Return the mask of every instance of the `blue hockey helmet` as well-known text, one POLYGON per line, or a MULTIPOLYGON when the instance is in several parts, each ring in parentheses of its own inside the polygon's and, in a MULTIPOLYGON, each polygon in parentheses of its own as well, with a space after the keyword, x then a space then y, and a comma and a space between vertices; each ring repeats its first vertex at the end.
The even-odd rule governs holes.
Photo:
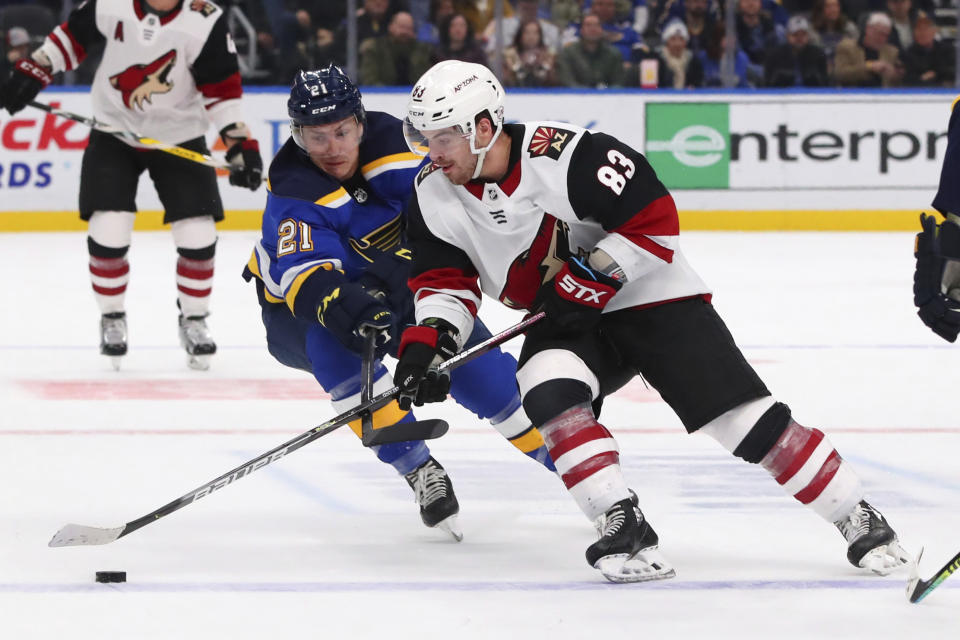
POLYGON ((299 71, 294 80, 288 101, 288 113, 290 120, 291 131, 295 140, 300 147, 305 148, 300 134, 302 127, 333 123, 354 116, 358 124, 365 124, 365 111, 362 104, 360 91, 338 66, 330 65, 321 69, 312 71, 299 71))

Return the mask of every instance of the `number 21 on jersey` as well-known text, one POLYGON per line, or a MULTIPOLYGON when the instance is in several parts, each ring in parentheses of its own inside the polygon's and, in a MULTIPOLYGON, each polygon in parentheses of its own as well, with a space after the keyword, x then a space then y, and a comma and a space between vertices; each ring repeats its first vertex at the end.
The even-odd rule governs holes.
POLYGON ((312 251, 314 247, 312 243, 312 230, 308 223, 301 221, 298 222, 289 218, 282 221, 278 226, 277 258, 298 251, 312 251), (298 230, 299 232, 299 243, 298 240, 298 230))

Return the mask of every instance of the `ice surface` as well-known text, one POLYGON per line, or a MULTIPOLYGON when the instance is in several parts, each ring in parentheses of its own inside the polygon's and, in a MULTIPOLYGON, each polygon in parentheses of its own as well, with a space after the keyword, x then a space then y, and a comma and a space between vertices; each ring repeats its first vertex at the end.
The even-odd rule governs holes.
MULTIPOLYGON (((51 536, 68 521, 98 527, 121 527, 334 415, 326 396, 308 375, 281 367, 267 354, 253 288, 239 278, 256 234, 231 231, 220 236, 210 327, 220 347, 209 372, 190 371, 177 341, 173 244, 169 233, 135 233, 127 307, 131 348, 119 373, 97 351, 98 315, 88 281, 83 234, 0 234, 0 263, 7 283, 0 328, 0 638, 31 638, 584 638, 616 633, 639 638, 893 638, 950 633, 960 609, 960 577, 946 583, 918 606, 905 598, 907 572, 879 579, 847 565, 843 540, 834 528, 787 497, 763 471, 734 459, 704 436, 687 436, 667 406, 638 379, 605 404, 603 420, 619 439, 624 469, 678 574, 674 580, 634 585, 609 585, 582 558, 594 533, 558 481, 452 402, 418 414, 450 421, 450 432, 430 447, 451 474, 462 506, 463 543, 423 527, 407 484, 344 428, 157 522, 103 547, 47 548, 51 536), (125 570, 127 584, 96 584, 96 570, 125 570)), ((947 345, 921 325, 912 307, 912 235, 907 233, 685 233, 681 241, 689 259, 714 289, 716 307, 776 397, 790 404, 800 423, 821 427, 862 476, 871 501, 886 514, 908 550, 926 547, 921 575, 927 577, 960 548, 960 416, 955 382, 960 371, 960 345, 947 345)), ((482 313, 494 330, 520 318, 488 302, 482 313)))

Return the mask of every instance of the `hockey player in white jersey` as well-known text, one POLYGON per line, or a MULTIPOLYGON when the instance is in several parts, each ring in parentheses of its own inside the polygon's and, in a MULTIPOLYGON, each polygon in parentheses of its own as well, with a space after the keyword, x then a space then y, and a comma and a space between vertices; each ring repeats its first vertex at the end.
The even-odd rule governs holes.
POLYGON ((672 198, 642 154, 609 135, 558 122, 505 123, 503 89, 489 70, 477 64, 448 61, 434 66, 415 84, 408 102, 406 133, 411 150, 428 149, 432 163, 419 173, 410 213, 410 236, 416 256, 410 286, 415 292, 417 325, 404 332, 395 379, 403 394, 417 402, 442 400, 435 368, 445 357, 444 345, 458 347, 476 319, 481 291, 516 309, 546 310, 546 318, 526 333, 517 376, 525 410, 539 428, 565 485, 585 515, 597 523, 600 538, 586 550, 587 562, 614 583, 669 578, 675 571, 657 549, 659 540, 620 470, 618 446, 611 432, 598 421, 601 400, 638 374, 659 391, 690 432, 705 432, 736 456, 765 468, 787 492, 842 531, 850 563, 883 574, 909 560, 885 518, 865 500, 860 479, 820 430, 798 424, 787 405, 776 401, 743 356, 711 304, 711 292, 690 266, 678 246, 679 218, 672 198))
MULTIPOLYGON (((235 47, 231 41, 224 12, 208 0, 88 0, 77 6, 30 57, 18 60, 0 88, 0 104, 13 114, 25 107, 50 82, 54 73, 76 69, 92 46, 104 44, 103 57, 97 69, 92 88, 94 118, 112 126, 207 154, 204 136, 212 120, 227 148, 226 159, 231 163, 230 184, 256 190, 261 182, 262 164, 257 141, 253 139, 241 113, 242 88, 235 47)), ((115 367, 127 350, 127 329, 124 299, 129 277, 128 253, 136 210, 135 198, 140 174, 148 170, 164 209, 164 224, 170 224, 178 255, 176 269, 180 339, 192 368, 205 369, 216 348, 205 321, 209 311, 216 241, 215 222, 224 218, 214 169, 155 150, 138 149, 106 133, 93 130, 83 157, 79 199, 80 217, 88 222, 89 273, 101 314, 101 353, 111 358, 115 367)))

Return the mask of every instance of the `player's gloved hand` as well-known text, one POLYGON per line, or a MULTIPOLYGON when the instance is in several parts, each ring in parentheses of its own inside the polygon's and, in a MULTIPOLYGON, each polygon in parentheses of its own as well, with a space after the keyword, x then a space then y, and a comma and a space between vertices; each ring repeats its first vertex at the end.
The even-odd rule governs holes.
POLYGON ((379 251, 372 256, 365 250, 368 257, 372 257, 373 261, 357 281, 368 291, 377 291, 384 294, 384 299, 395 315, 400 321, 413 311, 413 296, 407 285, 411 270, 412 262, 412 254, 409 248, 402 245, 398 245, 386 251, 379 251))
POLYGON ((50 72, 31 58, 20 58, 13 66, 0 91, 0 104, 12 115, 21 110, 31 101, 35 99, 41 90, 52 82, 52 76, 50 72))
POLYGON ((248 138, 236 143, 228 149, 225 155, 226 161, 231 164, 229 179, 231 185, 248 188, 255 191, 260 185, 262 181, 263 165, 257 140, 248 138))
POLYGON ((914 276, 914 303, 918 308, 918 314, 922 321, 938 335, 950 342, 955 342, 960 332, 960 224, 951 217, 938 227, 935 217, 921 214, 921 224, 923 229, 916 237, 915 251, 916 265, 914 276))
POLYGON ((409 411, 411 403, 420 406, 426 403, 445 401, 450 388, 449 372, 441 372, 437 369, 442 362, 456 355, 458 347, 455 337, 457 331, 449 323, 438 319, 428 319, 425 323, 409 328, 403 333, 398 353, 399 361, 395 371, 394 382, 400 389, 398 402, 401 409, 409 411))
POLYGON ((598 323, 603 310, 613 296, 622 287, 622 283, 616 279, 591 269, 587 264, 586 259, 570 258, 552 280, 544 284, 539 290, 535 300, 535 307, 537 306, 547 313, 538 330, 561 334, 582 333, 591 329, 598 323))
POLYGON ((317 320, 335 336, 345 347, 358 354, 362 353, 364 345, 364 335, 370 328, 377 333, 376 344, 377 356, 381 358, 391 337, 390 332, 393 325, 393 314, 383 302, 368 294, 359 284, 346 282, 331 289, 322 299, 317 309, 317 320))

